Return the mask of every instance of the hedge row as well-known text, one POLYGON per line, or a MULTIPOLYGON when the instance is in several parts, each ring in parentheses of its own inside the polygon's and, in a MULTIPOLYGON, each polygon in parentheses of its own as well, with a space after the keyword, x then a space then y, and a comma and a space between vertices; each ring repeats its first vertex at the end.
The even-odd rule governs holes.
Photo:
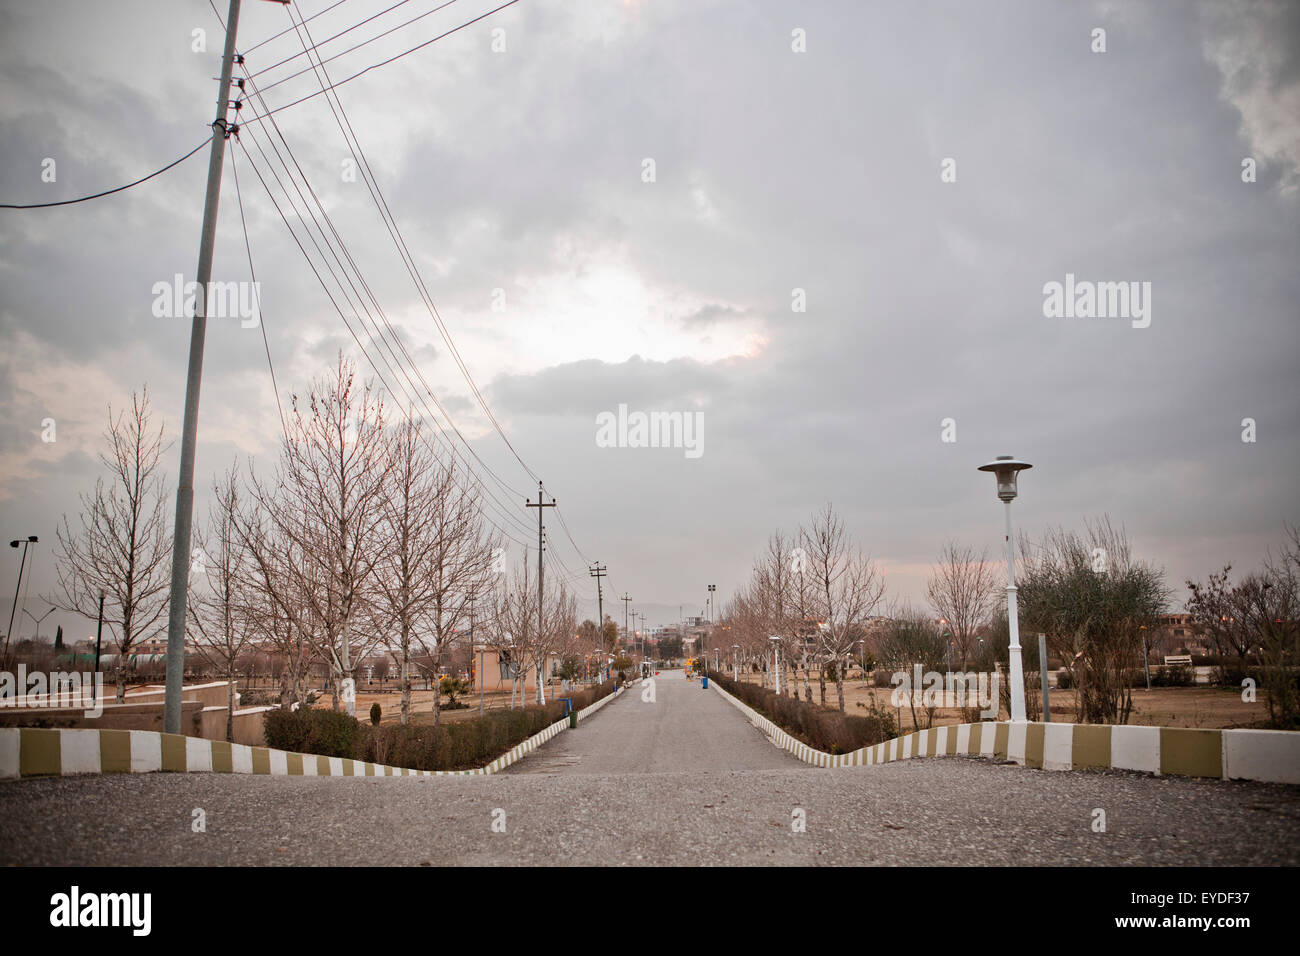
MULTIPOLYGON (((547 704, 512 710, 495 710, 474 718, 431 725, 369 724, 341 712, 313 708, 268 711, 263 719, 267 747, 294 752, 346 758, 418 770, 461 770, 482 767, 565 716, 565 705, 558 699, 547 704)), ((614 680, 571 694, 574 709, 581 709, 614 692, 618 683, 614 680)))
POLYGON ((847 753, 892 739, 898 735, 894 716, 883 709, 869 708, 864 715, 851 715, 778 694, 771 690, 754 684, 736 681, 716 671, 709 674, 709 680, 718 684, 729 693, 775 723, 785 731, 815 749, 832 754, 847 753))

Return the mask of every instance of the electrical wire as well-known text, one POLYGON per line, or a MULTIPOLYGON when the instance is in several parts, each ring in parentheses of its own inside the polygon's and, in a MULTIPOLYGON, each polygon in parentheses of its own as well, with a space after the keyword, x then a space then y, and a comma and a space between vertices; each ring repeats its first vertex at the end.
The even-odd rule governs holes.
POLYGON ((210 136, 181 157, 161 168, 145 176, 130 183, 94 194, 68 200, 42 203, 20 204, 0 203, 0 208, 13 209, 22 209, 45 208, 75 204, 88 201, 121 192, 148 181, 185 161, 211 142, 210 136))
POLYGON ((269 369, 271 381, 284 436, 288 440, 289 434, 277 382, 265 326, 265 318, 260 299, 260 287, 257 281, 252 257, 251 248, 239 179, 236 158, 236 152, 231 150, 231 165, 236 191, 237 200, 246 253, 258 311, 259 322, 269 369))
MULTIPOLYGON (((506 0, 508 1, 464 23, 400 53, 365 68, 332 84, 328 89, 334 89, 362 76, 374 69, 387 65, 446 37, 458 32, 520 1, 518 0, 506 0)), ((273 113, 277 113, 328 92, 328 90, 318 90, 269 111, 246 118, 244 123, 260 122, 273 113)))

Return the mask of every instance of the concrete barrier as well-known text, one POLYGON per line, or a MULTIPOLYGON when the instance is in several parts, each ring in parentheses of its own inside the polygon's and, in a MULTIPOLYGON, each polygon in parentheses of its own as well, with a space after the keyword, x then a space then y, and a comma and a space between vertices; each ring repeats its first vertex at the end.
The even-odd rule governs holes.
MULTIPOLYGON (((567 717, 527 739, 483 767, 454 771, 420 771, 342 758, 294 753, 258 746, 143 730, 20 728, 0 729, 0 779, 92 773, 211 772, 314 776, 464 776, 493 774, 506 768, 568 728, 567 717)), ((589 716, 621 693, 623 688, 578 712, 580 720, 589 716)))
POLYGON ((1151 773, 1292 784, 1300 784, 1300 732, 1265 730, 1213 730, 1122 725, 987 722, 930 728, 845 754, 830 754, 818 751, 794 737, 714 683, 715 690, 736 707, 775 744, 806 763, 821 767, 863 766, 914 758, 953 755, 992 757, 1046 770, 1121 769, 1151 773))

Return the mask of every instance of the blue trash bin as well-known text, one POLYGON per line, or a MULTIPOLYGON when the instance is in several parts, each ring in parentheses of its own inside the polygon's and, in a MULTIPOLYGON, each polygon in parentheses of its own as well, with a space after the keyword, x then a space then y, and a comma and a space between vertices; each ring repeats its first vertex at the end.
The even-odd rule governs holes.
POLYGON ((707 674, 702 676, 702 689, 708 689, 708 678, 707 674))

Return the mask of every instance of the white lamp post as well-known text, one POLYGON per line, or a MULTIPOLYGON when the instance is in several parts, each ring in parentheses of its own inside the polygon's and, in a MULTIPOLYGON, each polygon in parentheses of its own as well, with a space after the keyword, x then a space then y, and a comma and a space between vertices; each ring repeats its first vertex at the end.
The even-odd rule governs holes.
POLYGON ((737 682, 739 681, 738 668, 738 654, 739 644, 733 644, 733 679, 737 682))
POLYGON ((1012 539, 1011 504, 1017 495, 1017 475, 1019 471, 1032 467, 1029 463, 1017 460, 1010 456, 998 456, 994 461, 980 466, 978 470, 995 473, 998 497, 1005 503, 1006 523, 1006 543, 1008 582, 1006 589, 1008 612, 1009 638, 1009 672, 1011 703, 1011 722, 1024 724, 1026 717, 1024 686, 1018 628, 1018 612, 1014 571, 1014 555, 1012 539))

